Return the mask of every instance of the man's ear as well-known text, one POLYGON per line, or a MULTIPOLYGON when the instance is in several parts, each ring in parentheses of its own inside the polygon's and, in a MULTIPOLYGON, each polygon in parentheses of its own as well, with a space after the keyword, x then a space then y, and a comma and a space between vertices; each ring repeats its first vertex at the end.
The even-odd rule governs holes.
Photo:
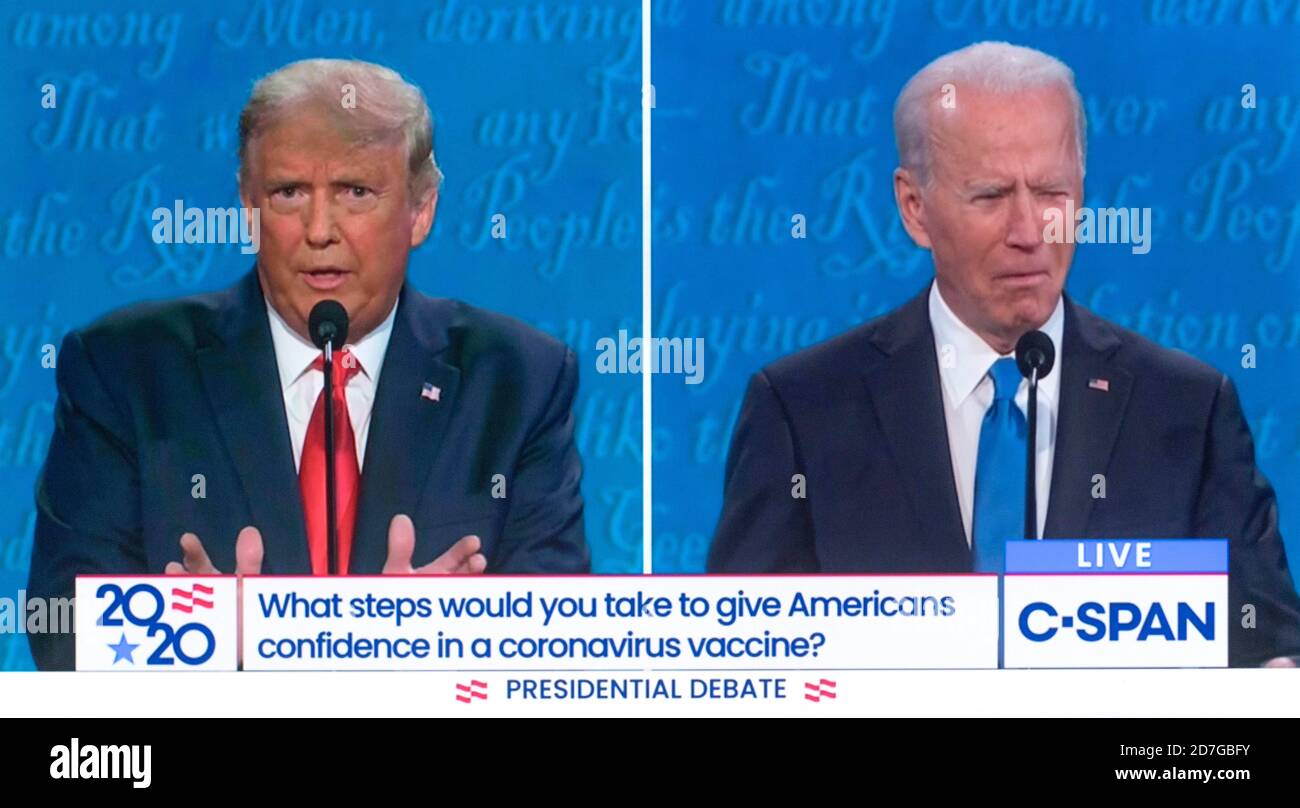
POLYGON ((427 192, 425 199, 417 204, 413 218, 410 245, 412 249, 421 245, 430 232, 436 209, 438 194, 437 187, 427 192))
POLYGON ((926 227, 921 191, 921 187, 916 178, 909 170, 900 167, 896 169, 893 176, 895 198, 901 219, 906 230, 915 243, 920 247, 928 249, 932 246, 926 227))

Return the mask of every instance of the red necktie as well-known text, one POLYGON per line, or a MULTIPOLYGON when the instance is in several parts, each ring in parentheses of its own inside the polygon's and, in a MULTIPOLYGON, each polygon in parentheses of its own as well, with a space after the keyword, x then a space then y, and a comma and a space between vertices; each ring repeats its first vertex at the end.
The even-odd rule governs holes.
MULTIPOLYGON (((348 570, 356 513, 360 475, 354 434, 349 415, 345 392, 347 383, 362 368, 349 351, 345 350, 335 355, 333 362, 333 396, 334 441, 338 551, 338 569, 345 575, 348 570)), ((324 409, 324 392, 323 388, 315 404, 308 427, 300 464, 299 477, 313 575, 328 575, 328 549, 324 409)), ((323 354, 314 361, 311 370, 317 372, 323 371, 323 354)))

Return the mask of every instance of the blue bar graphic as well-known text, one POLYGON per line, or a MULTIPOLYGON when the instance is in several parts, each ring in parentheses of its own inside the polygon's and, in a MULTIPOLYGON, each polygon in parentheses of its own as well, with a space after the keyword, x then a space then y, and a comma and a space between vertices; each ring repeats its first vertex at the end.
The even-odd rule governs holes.
POLYGON ((1049 539, 1040 541, 1011 540, 1006 544, 1006 574, 1057 573, 1087 574, 1092 573, 1149 573, 1228 573, 1228 543, 1226 539, 1121 539, 1107 540, 1049 539))

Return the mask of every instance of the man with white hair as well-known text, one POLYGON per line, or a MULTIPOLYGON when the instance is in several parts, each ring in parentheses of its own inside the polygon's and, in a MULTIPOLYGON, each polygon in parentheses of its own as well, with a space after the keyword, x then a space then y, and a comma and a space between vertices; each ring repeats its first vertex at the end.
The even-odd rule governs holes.
MULTIPOLYGON (((35 596, 66 597, 81 573, 326 574, 324 370, 307 326, 314 305, 329 298, 342 304, 349 319, 348 345, 333 361, 338 569, 346 573, 572 573, 589 571, 572 408, 577 385, 576 357, 563 344, 519 322, 451 300, 428 298, 405 282, 409 253, 426 239, 432 225, 441 176, 433 156, 431 115, 420 90, 389 68, 358 61, 314 59, 290 64, 258 80, 240 118, 239 187, 243 207, 260 213, 260 248, 254 269, 227 291, 127 308, 66 336, 58 356, 55 428, 37 492, 38 515, 28 591, 35 596)), ((42 669, 73 666, 72 636, 32 634, 32 654, 42 669)))
POLYGON ((1039 385, 1035 478, 1037 533, 1046 538, 1229 538, 1229 653, 1231 665, 1291 664, 1300 652, 1300 607, 1280 537, 1275 493, 1255 465, 1253 443, 1233 383, 1226 375, 1182 353, 1166 349, 1085 310, 1062 292, 1075 247, 1072 239, 1045 239, 1049 211, 1076 208, 1083 198, 1086 121, 1071 69, 1046 53, 1005 43, 983 42, 942 56, 911 77, 898 97, 893 122, 901 164, 892 180, 902 224, 916 243, 931 252, 936 275, 924 291, 893 312, 766 367, 751 379, 727 460, 724 506, 707 562, 710 572, 1001 572, 1006 538, 1024 535, 1027 386, 1012 355, 1020 336, 1039 329, 1054 343, 1057 366, 1039 385), (1238 619, 1248 605, 1257 617, 1252 627, 1238 619))

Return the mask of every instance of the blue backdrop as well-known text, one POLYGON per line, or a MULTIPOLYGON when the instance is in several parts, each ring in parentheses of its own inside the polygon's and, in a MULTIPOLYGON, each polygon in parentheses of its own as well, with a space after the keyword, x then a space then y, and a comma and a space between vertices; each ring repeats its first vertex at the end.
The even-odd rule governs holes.
MULTIPOLYGON (((905 79, 934 56, 979 39, 1005 39, 1047 50, 1074 66, 1089 112, 1088 205, 1152 207, 1156 223, 1151 252, 1134 256, 1125 245, 1080 246, 1068 289, 1093 310, 1214 364, 1237 381, 1255 435, 1260 464, 1277 489, 1293 570, 1300 565, 1300 202, 1296 141, 1300 128, 1300 0, 1123 0, 653 0, 654 152, 654 333, 706 338, 705 381, 687 386, 680 375, 655 378, 655 570, 700 571, 720 502, 723 460, 745 381, 761 365, 890 309, 922 287, 931 272, 927 253, 913 247, 897 222, 888 177, 896 162, 889 115, 905 79), (807 239, 791 238, 791 215, 807 217, 807 239), (1241 367, 1245 344, 1256 346, 1257 367, 1241 367), (1245 84, 1255 88, 1254 107, 1242 107, 1245 84)), ((253 79, 289 61, 314 56, 352 56, 391 65, 422 86, 435 113, 437 155, 447 177, 432 240, 412 256, 411 278, 423 290, 511 313, 558 335, 582 354, 578 437, 586 468, 587 525, 597 572, 636 571, 641 566, 640 378, 595 374, 595 340, 640 327, 639 4, 632 0, 422 0, 393 6, 323 0, 238 0, 227 4, 0 0, 0 87, 7 112, 0 147, 17 166, 17 180, 0 188, 0 310, 6 315, 0 350, 0 597, 14 597, 25 579, 33 519, 32 490, 52 427, 53 371, 41 366, 41 348, 104 311, 135 300, 179 295, 228 285, 250 264, 236 249, 153 245, 148 212, 179 197, 200 207, 235 204, 235 120, 253 79), (490 215, 506 213, 509 239, 488 238, 490 215), (46 83, 57 87, 57 107, 40 105, 46 83)), ((0 635, 0 668, 29 667, 24 638, 0 635)))
POLYGON ((679 376, 656 376, 654 391, 654 567, 657 572, 700 571, 721 502, 723 462, 746 381, 762 365, 891 309, 920 290, 933 274, 928 253, 914 247, 899 224, 889 178, 897 162, 892 133, 892 105, 905 80, 932 58, 978 40, 1006 40, 1046 50, 1073 67, 1090 118, 1086 205, 1152 207, 1155 229, 1149 254, 1133 255, 1128 245, 1081 245, 1077 251, 1067 291, 1094 311, 1209 362, 1236 380, 1254 433, 1259 463, 1276 488, 1292 570, 1300 571, 1300 188, 1297 136, 1300 132, 1300 2, 1137 0, 703 0, 678 6, 671 20, 656 21, 651 51, 656 107, 651 119, 655 205, 653 282, 655 333, 705 337, 705 382, 688 387, 679 376), (807 239, 791 238, 792 215, 806 216, 807 239), (1241 366, 1246 343, 1256 346, 1256 368, 1241 366), (1255 87, 1254 108, 1242 107, 1245 84, 1255 87))
MULTIPOLYGON (((154 245, 149 211, 179 198, 197 207, 238 205, 235 181, 238 115, 254 79, 295 59, 320 56, 358 58, 389 65, 423 88, 435 117, 435 152, 446 176, 432 238, 413 255, 408 275, 421 290, 514 315, 562 338, 580 354, 580 393, 576 406, 578 443, 584 462, 587 531, 598 573, 641 570, 641 398, 639 377, 595 374, 595 341, 622 328, 639 329, 641 275, 640 138, 640 4, 634 0, 555 2, 432 0, 402 4, 276 0, 181 3, 0 0, 0 88, 6 111, 0 150, 17 168, 17 180, 0 186, 0 313, 4 317, 0 393, 0 597, 14 598, 26 580, 34 515, 34 485, 51 432, 55 371, 41 367, 42 347, 111 308, 142 299, 178 296, 228 285, 252 265, 236 246, 154 245), (506 239, 489 237, 491 216, 506 215, 506 239), (41 106, 46 83, 55 86, 53 109, 41 106)), ((24 636, 0 634, 0 670, 31 667, 24 636)))

